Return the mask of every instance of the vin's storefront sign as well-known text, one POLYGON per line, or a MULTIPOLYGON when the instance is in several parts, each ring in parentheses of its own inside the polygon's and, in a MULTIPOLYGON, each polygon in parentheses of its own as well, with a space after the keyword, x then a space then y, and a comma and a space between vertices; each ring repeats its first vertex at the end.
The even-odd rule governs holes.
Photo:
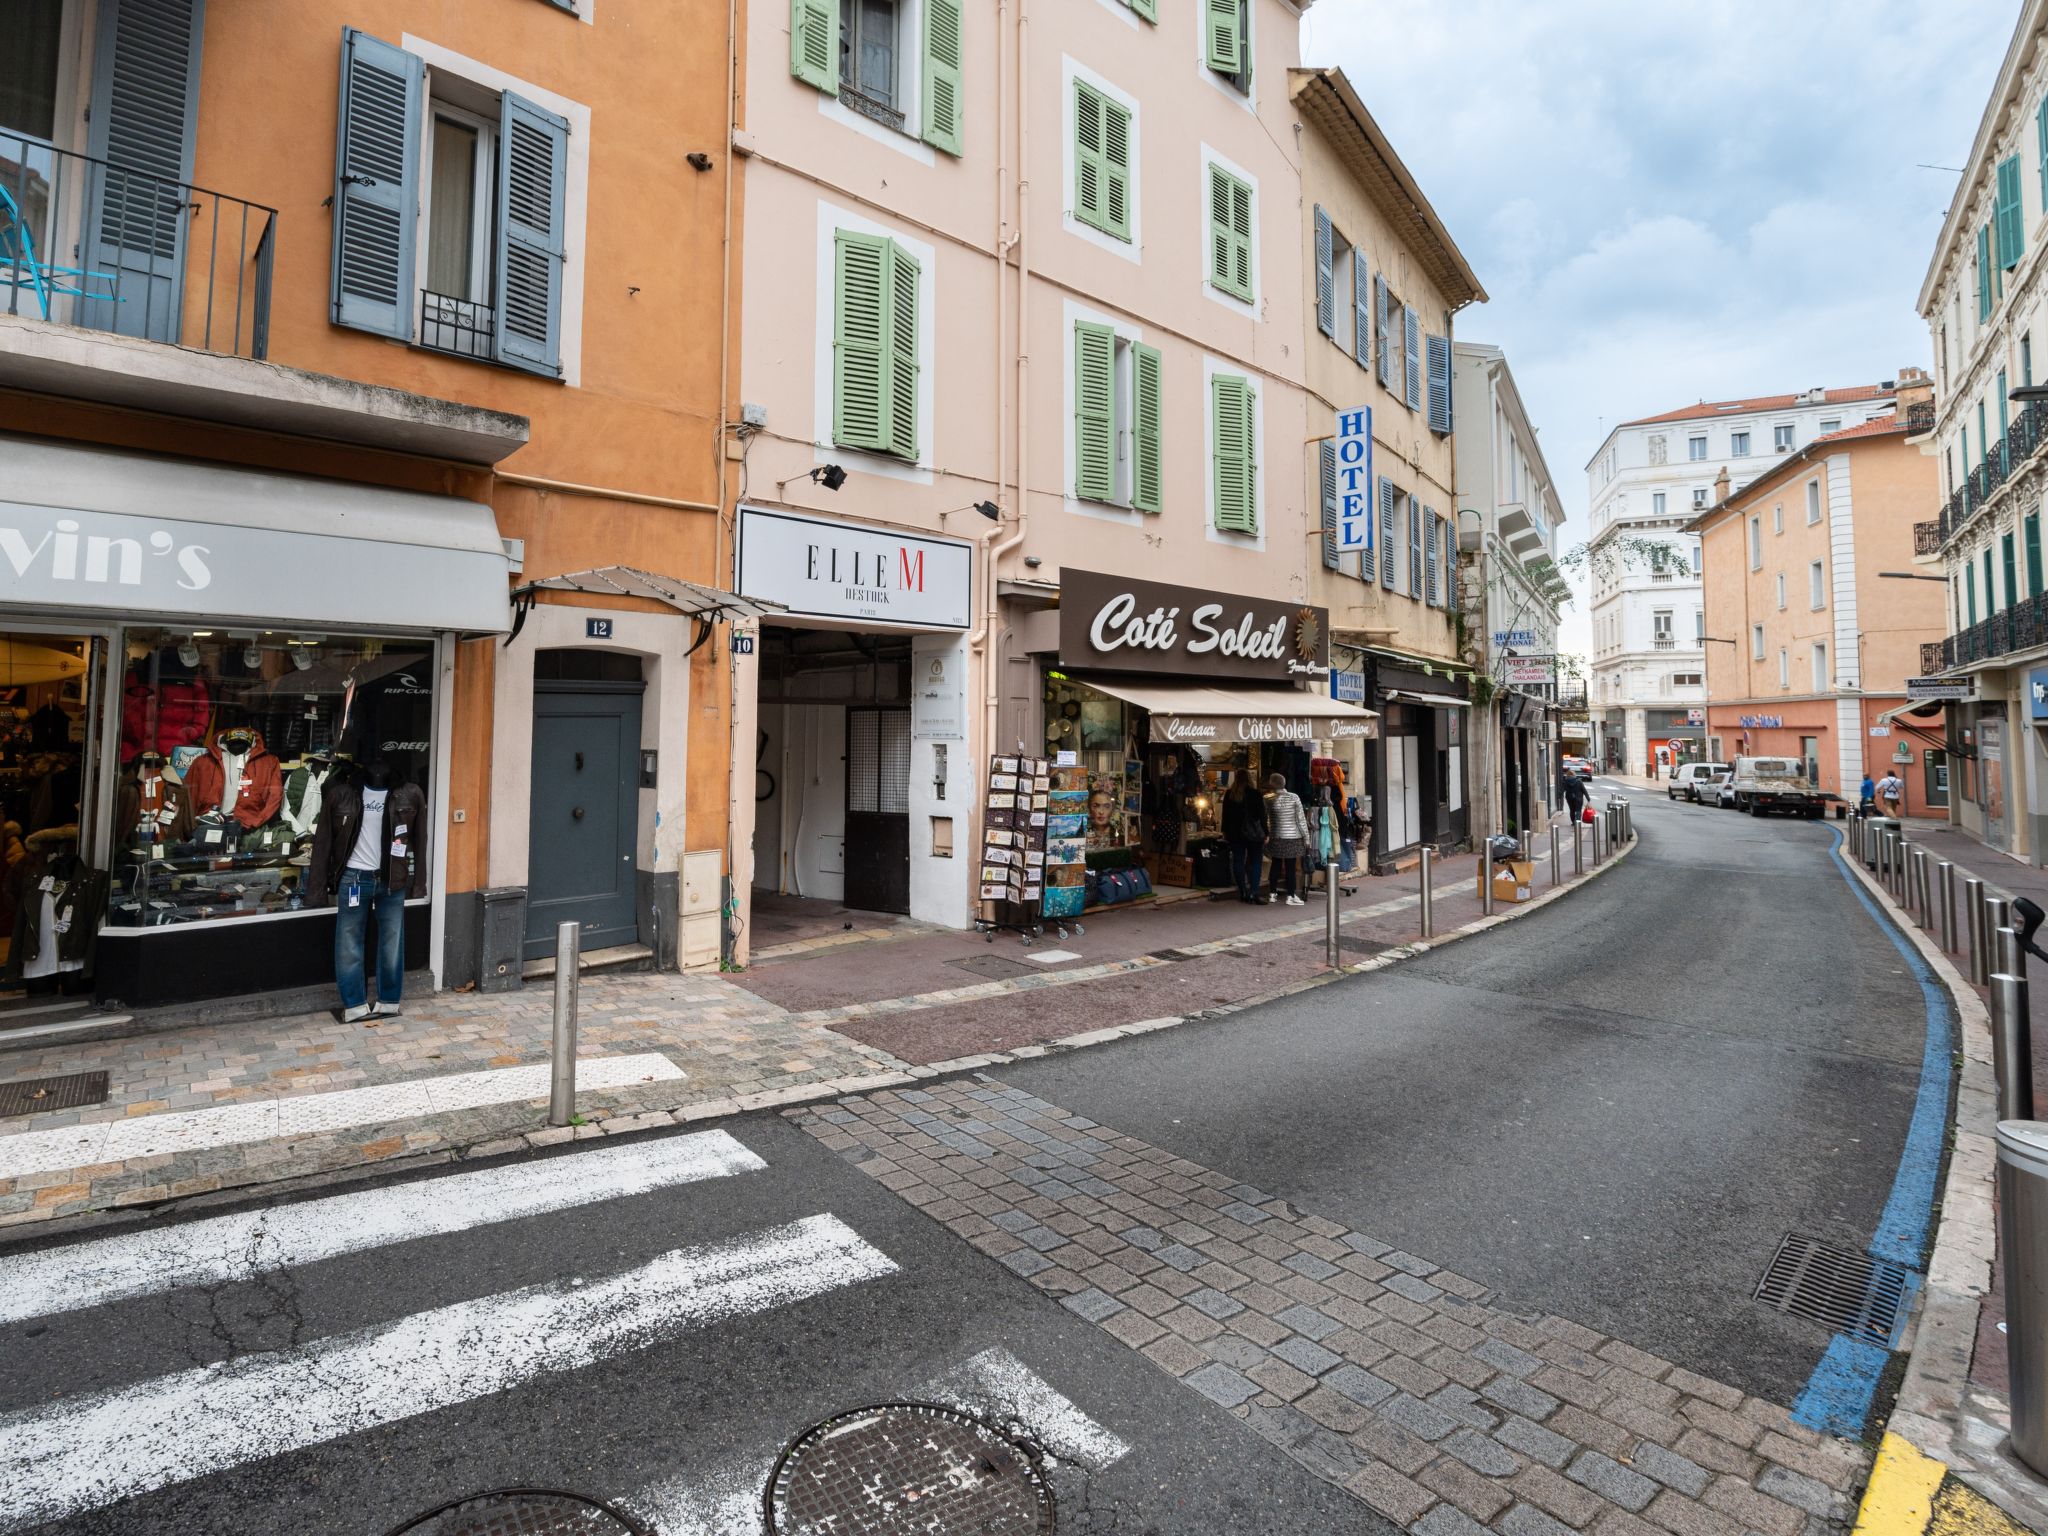
POLYGON ((1274 600, 1237 596, 1068 568, 1061 573, 1060 658, 1062 666, 1188 678, 1283 681, 1327 678, 1330 670, 1327 610, 1274 600))
POLYGON ((781 603, 793 616, 930 629, 967 630, 972 624, 970 544, 824 518, 742 506, 739 510, 737 591, 742 595, 781 603))

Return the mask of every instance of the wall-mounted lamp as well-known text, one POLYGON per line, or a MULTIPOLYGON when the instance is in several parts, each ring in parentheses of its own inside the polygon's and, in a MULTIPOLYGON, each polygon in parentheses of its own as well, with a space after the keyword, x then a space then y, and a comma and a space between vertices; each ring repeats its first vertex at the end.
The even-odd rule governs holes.
POLYGON ((975 504, 973 509, 985 518, 991 521, 999 521, 1001 514, 999 506, 991 501, 985 500, 975 504))
POLYGON ((708 172, 712 166, 712 159, 707 153, 700 151, 693 151, 686 155, 687 163, 700 172, 708 172))
POLYGON ((777 482, 776 487, 778 494, 789 484, 798 479, 808 479, 814 483, 821 484, 828 491, 835 492, 843 485, 848 477, 846 471, 836 463, 817 466, 801 475, 794 475, 777 482))
POLYGON ((1025 557, 1023 562, 1026 567, 1033 569, 1039 568, 1043 563, 1042 558, 1036 555, 1029 555, 1025 557))

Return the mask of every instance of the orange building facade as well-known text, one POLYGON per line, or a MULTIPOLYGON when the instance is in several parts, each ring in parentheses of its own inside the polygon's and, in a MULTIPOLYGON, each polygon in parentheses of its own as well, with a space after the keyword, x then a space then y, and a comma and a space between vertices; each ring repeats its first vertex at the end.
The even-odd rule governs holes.
POLYGON ((723 422, 738 294, 726 236, 740 185, 726 157, 733 52, 727 7, 623 0, 375 0, 279 6, 252 0, 23 0, 0 83, 0 735, 0 813, 75 905, 67 926, 37 934, 33 885, 0 899, 0 925, 25 984, 141 1007, 329 984, 341 866, 385 859, 403 893, 404 967, 439 986, 509 987, 553 959, 557 923, 579 921, 585 949, 671 968, 717 964, 726 852, 731 620, 745 609, 716 588, 730 558, 723 422), (327 791, 373 773, 421 789, 425 815, 376 850, 336 849, 327 791), (97 941, 40 942, 77 924, 97 941))
POLYGON ((1705 621, 1707 758, 1729 763, 1739 756, 1783 756, 1803 760, 1816 786, 1855 803, 1865 773, 1876 780, 1893 771, 1905 782, 1907 815, 1946 814, 1949 763, 1937 740, 1917 734, 1906 706, 1906 679, 1919 674, 1920 646, 1941 632, 1944 596, 1939 584, 1884 576, 1913 571, 1913 523, 1933 489, 1934 465, 1907 441, 1906 417, 1899 413, 1818 438, 1688 525, 1701 539, 1705 621))

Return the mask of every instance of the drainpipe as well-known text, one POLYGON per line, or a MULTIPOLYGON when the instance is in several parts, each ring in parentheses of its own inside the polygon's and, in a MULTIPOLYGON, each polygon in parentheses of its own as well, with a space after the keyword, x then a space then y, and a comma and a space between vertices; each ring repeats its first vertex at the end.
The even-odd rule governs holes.
MULTIPOLYGON (((726 584, 724 537, 727 501, 726 434, 730 413, 730 354, 733 244, 734 156, 739 105, 738 58, 739 0, 728 0, 726 121, 724 138, 718 415, 714 433, 714 453, 717 482, 717 508, 715 512, 713 583, 726 584)), ((742 743, 739 732, 739 668, 732 651, 728 625, 728 644, 722 660, 726 675, 728 734, 728 812, 725 823, 724 877, 721 883, 718 930, 721 965, 740 963, 727 913, 735 899, 740 876, 734 832, 735 819, 742 806, 740 784, 751 793, 754 776, 741 767, 754 761, 752 740, 742 743)), ((682 945, 678 934, 678 969, 682 969, 682 945)))

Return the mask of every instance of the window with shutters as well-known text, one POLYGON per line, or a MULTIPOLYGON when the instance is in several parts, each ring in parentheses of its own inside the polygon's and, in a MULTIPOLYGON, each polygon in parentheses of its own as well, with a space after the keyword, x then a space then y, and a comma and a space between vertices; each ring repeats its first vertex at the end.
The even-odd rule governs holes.
POLYGON ((1212 525, 1224 533, 1256 535, 1260 532, 1257 452, 1258 430, 1255 389, 1249 378, 1217 372, 1210 377, 1211 479, 1212 525))
POLYGON ((920 263, 915 255, 886 235, 840 228, 835 235, 833 346, 833 442, 837 444, 916 462, 920 457, 919 408, 920 263))
POLYGON ((1255 192, 1252 181, 1212 156, 1204 156, 1204 201, 1207 217, 1208 288, 1249 305, 1256 302, 1257 286, 1256 257, 1257 234, 1255 192))
POLYGON ((1253 77, 1252 52, 1252 0, 1197 0, 1203 19, 1205 59, 1208 69, 1241 95, 1250 97, 1253 77))
POLYGON ((963 152, 965 0, 790 0, 791 74, 835 101, 839 109, 956 156, 963 152))
POLYGON ((1996 173, 1996 199, 1994 220, 1996 228, 1997 262, 2001 272, 2013 270, 2018 264, 2024 251, 2024 213, 2020 158, 2016 154, 1999 163, 1996 173))
POLYGON ((1077 499, 1156 513, 1162 505, 1162 381, 1160 352, 1107 324, 1076 319, 1072 330, 1073 493, 1077 499))
POLYGON ((1370 366, 1370 288, 1367 259, 1362 249, 1353 245, 1322 207, 1313 209, 1314 231, 1310 256, 1315 272, 1316 323, 1322 334, 1363 367, 1370 366))
POLYGON ((1068 148, 1070 164, 1068 213, 1078 223, 1131 247, 1137 240, 1137 112, 1135 99, 1117 92, 1099 80, 1079 77, 1075 74, 1068 89, 1071 115, 1068 148))

